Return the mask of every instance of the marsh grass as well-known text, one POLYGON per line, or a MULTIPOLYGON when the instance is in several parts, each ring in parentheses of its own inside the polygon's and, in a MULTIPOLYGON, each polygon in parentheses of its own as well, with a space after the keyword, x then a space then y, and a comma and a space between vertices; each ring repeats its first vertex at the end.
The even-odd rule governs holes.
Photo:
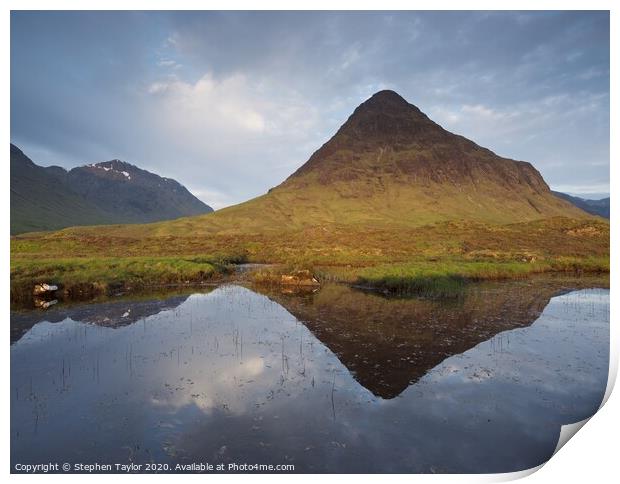
POLYGON ((213 258, 199 257, 137 257, 117 258, 103 257, 23 260, 11 261, 11 300, 15 301, 25 297, 31 297, 32 289, 35 284, 41 282, 49 282, 60 285, 60 288, 66 296, 91 296, 108 293, 112 291, 136 289, 157 285, 201 283, 230 272, 230 264, 227 259, 218 256, 213 258))
POLYGON ((374 225, 336 225, 312 226, 297 230, 280 227, 272 230, 252 231, 237 227, 215 233, 199 232, 195 223, 200 218, 184 220, 188 225, 162 224, 76 228, 50 233, 26 234, 11 238, 11 293, 40 282, 48 282, 79 290, 104 291, 113 286, 133 287, 148 285, 202 282, 230 273, 232 264, 248 262, 274 264, 271 268, 258 270, 252 277, 256 283, 279 283, 281 275, 307 269, 321 282, 341 282, 372 287, 395 293, 413 292, 445 294, 453 293, 469 280, 513 279, 544 272, 585 273, 609 273, 609 223, 596 219, 574 220, 560 217, 544 220, 495 226, 463 221, 435 223, 417 227, 385 227, 374 225))
POLYGON ((283 264, 259 270, 252 274, 253 283, 265 285, 279 285, 282 274, 289 274, 302 269, 308 270, 322 283, 337 282, 397 295, 417 295, 442 298, 460 296, 468 282, 491 280, 523 279, 535 274, 548 273, 562 273, 574 275, 585 274, 607 274, 609 270, 609 259, 605 257, 561 257, 556 259, 543 261, 474 261, 455 258, 439 259, 413 259, 409 262, 382 264, 366 267, 317 265, 310 263, 283 264))
POLYGON ((403 294, 418 294, 426 296, 448 297, 458 295, 469 281, 476 281, 526 278, 534 274, 557 272, 573 274, 592 273, 609 273, 609 259, 604 257, 574 258, 564 257, 549 261, 519 262, 460 261, 456 260, 438 261, 419 261, 412 263, 383 265, 362 269, 358 274, 355 283, 364 286, 376 288, 390 293, 403 294))

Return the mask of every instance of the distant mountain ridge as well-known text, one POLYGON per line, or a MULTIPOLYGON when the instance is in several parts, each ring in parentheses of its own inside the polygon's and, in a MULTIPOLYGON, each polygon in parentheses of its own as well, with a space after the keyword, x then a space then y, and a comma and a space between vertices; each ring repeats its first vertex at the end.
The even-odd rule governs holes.
POLYGON ((75 191, 105 211, 118 214, 119 220, 128 223, 152 222, 212 212, 212 209, 194 196, 182 185, 173 179, 162 177, 117 159, 113 160, 74 168, 67 173, 67 181, 75 191))
POLYGON ((600 216, 609 219, 610 217, 610 196, 599 200, 593 199, 586 199, 560 192, 552 191, 555 195, 571 203, 581 209, 591 214, 600 216))
POLYGON ((69 171, 57 166, 43 167, 37 165, 17 147, 11 143, 11 234, 34 231, 55 230, 71 226, 130 223, 143 223, 175 219, 180 217, 210 213, 213 209, 195 197, 183 186, 174 180, 162 177, 120 160, 113 160, 74 168, 69 171))

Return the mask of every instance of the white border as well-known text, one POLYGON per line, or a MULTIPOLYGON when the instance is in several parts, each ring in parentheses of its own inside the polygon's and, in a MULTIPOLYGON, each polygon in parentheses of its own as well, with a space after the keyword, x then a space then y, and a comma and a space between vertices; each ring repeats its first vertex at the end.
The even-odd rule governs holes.
MULTIPOLYGON (((611 10, 611 134, 610 159, 618 159, 618 108, 613 87, 619 85, 617 52, 620 9, 610 0, 571 1, 567 0, 509 0, 501 2, 486 0, 461 1, 455 0, 420 0, 413 2, 394 0, 348 2, 340 0, 302 0, 291 3, 285 1, 215 0, 204 2, 185 0, 166 1, 162 0, 94 0, 87 2, 75 0, 57 0, 52 3, 41 0, 4 0, 0 26, 3 45, 0 54, 0 65, 7 67, 1 77, 3 106, 1 124, 7 148, 10 141, 10 78, 8 70, 10 65, 10 10, 105 10, 109 9, 182 10, 253 10, 257 9, 286 10, 338 9, 343 10, 523 10, 611 10)), ((618 331, 614 319, 618 305, 612 292, 611 304, 612 340, 610 363, 610 375, 606 396, 609 400, 579 432, 578 437, 570 441, 546 464, 540 468, 517 473, 497 475, 389 475, 390 480, 405 482, 499 482, 528 476, 530 482, 606 482, 617 473, 618 468, 615 448, 620 409, 619 397, 610 393, 617 375, 618 357, 618 331)), ((217 479, 222 482, 231 482, 248 478, 259 482, 290 481, 310 482, 318 477, 313 475, 166 475, 140 475, 132 476, 114 475, 113 479, 147 482, 184 479, 200 481, 217 479)), ((3 248, 1 293, 5 295, 4 317, 8 317, 9 295, 9 238, 10 188, 7 159, 5 166, 1 213, 4 224, 4 234, 0 242, 3 248)), ((8 382, 9 378, 9 345, 4 344, 3 351, 4 397, 1 402, 3 428, 0 452, 3 473, 10 472, 10 434, 9 425, 10 399, 8 382)), ((388 476, 358 475, 330 475, 317 478, 342 481, 375 482, 388 476)), ((46 482, 75 482, 84 479, 84 475, 49 475, 46 482)), ((612 285, 614 288, 618 261, 612 249, 612 285)), ((42 476, 11 475, 10 479, 16 481, 31 481, 42 476)), ((612 223, 611 237, 612 247, 616 247, 619 239, 616 224, 612 223)), ((611 166, 610 188, 616 185, 617 169, 612 162, 611 166)), ((617 213, 618 203, 615 194, 611 198, 611 214, 617 213)), ((110 480, 110 476, 94 475, 89 479, 101 482, 110 480)))

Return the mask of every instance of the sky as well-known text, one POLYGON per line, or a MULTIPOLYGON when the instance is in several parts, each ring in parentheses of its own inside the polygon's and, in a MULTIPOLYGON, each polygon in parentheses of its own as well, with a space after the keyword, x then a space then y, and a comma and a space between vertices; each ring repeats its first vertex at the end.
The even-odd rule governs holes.
POLYGON ((358 105, 380 89, 393 89, 448 130, 463 135, 505 157, 532 162, 552 188, 591 199, 609 195, 609 13, 603 12, 64 12, 11 12, 11 138, 37 165, 59 165, 66 168, 118 158, 158 174, 178 180, 203 201, 217 209, 261 195, 291 174, 336 132, 358 105))

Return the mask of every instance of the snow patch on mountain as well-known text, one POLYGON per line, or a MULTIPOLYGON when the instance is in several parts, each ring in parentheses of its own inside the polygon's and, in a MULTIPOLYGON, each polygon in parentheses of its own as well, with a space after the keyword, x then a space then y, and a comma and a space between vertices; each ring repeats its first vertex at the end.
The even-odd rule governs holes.
POLYGON ((111 172, 120 174, 124 176, 127 180, 131 180, 131 175, 126 171, 122 171, 114 169, 112 166, 106 166, 102 164, 89 164, 88 166, 92 168, 101 169, 105 171, 106 172, 111 172))

